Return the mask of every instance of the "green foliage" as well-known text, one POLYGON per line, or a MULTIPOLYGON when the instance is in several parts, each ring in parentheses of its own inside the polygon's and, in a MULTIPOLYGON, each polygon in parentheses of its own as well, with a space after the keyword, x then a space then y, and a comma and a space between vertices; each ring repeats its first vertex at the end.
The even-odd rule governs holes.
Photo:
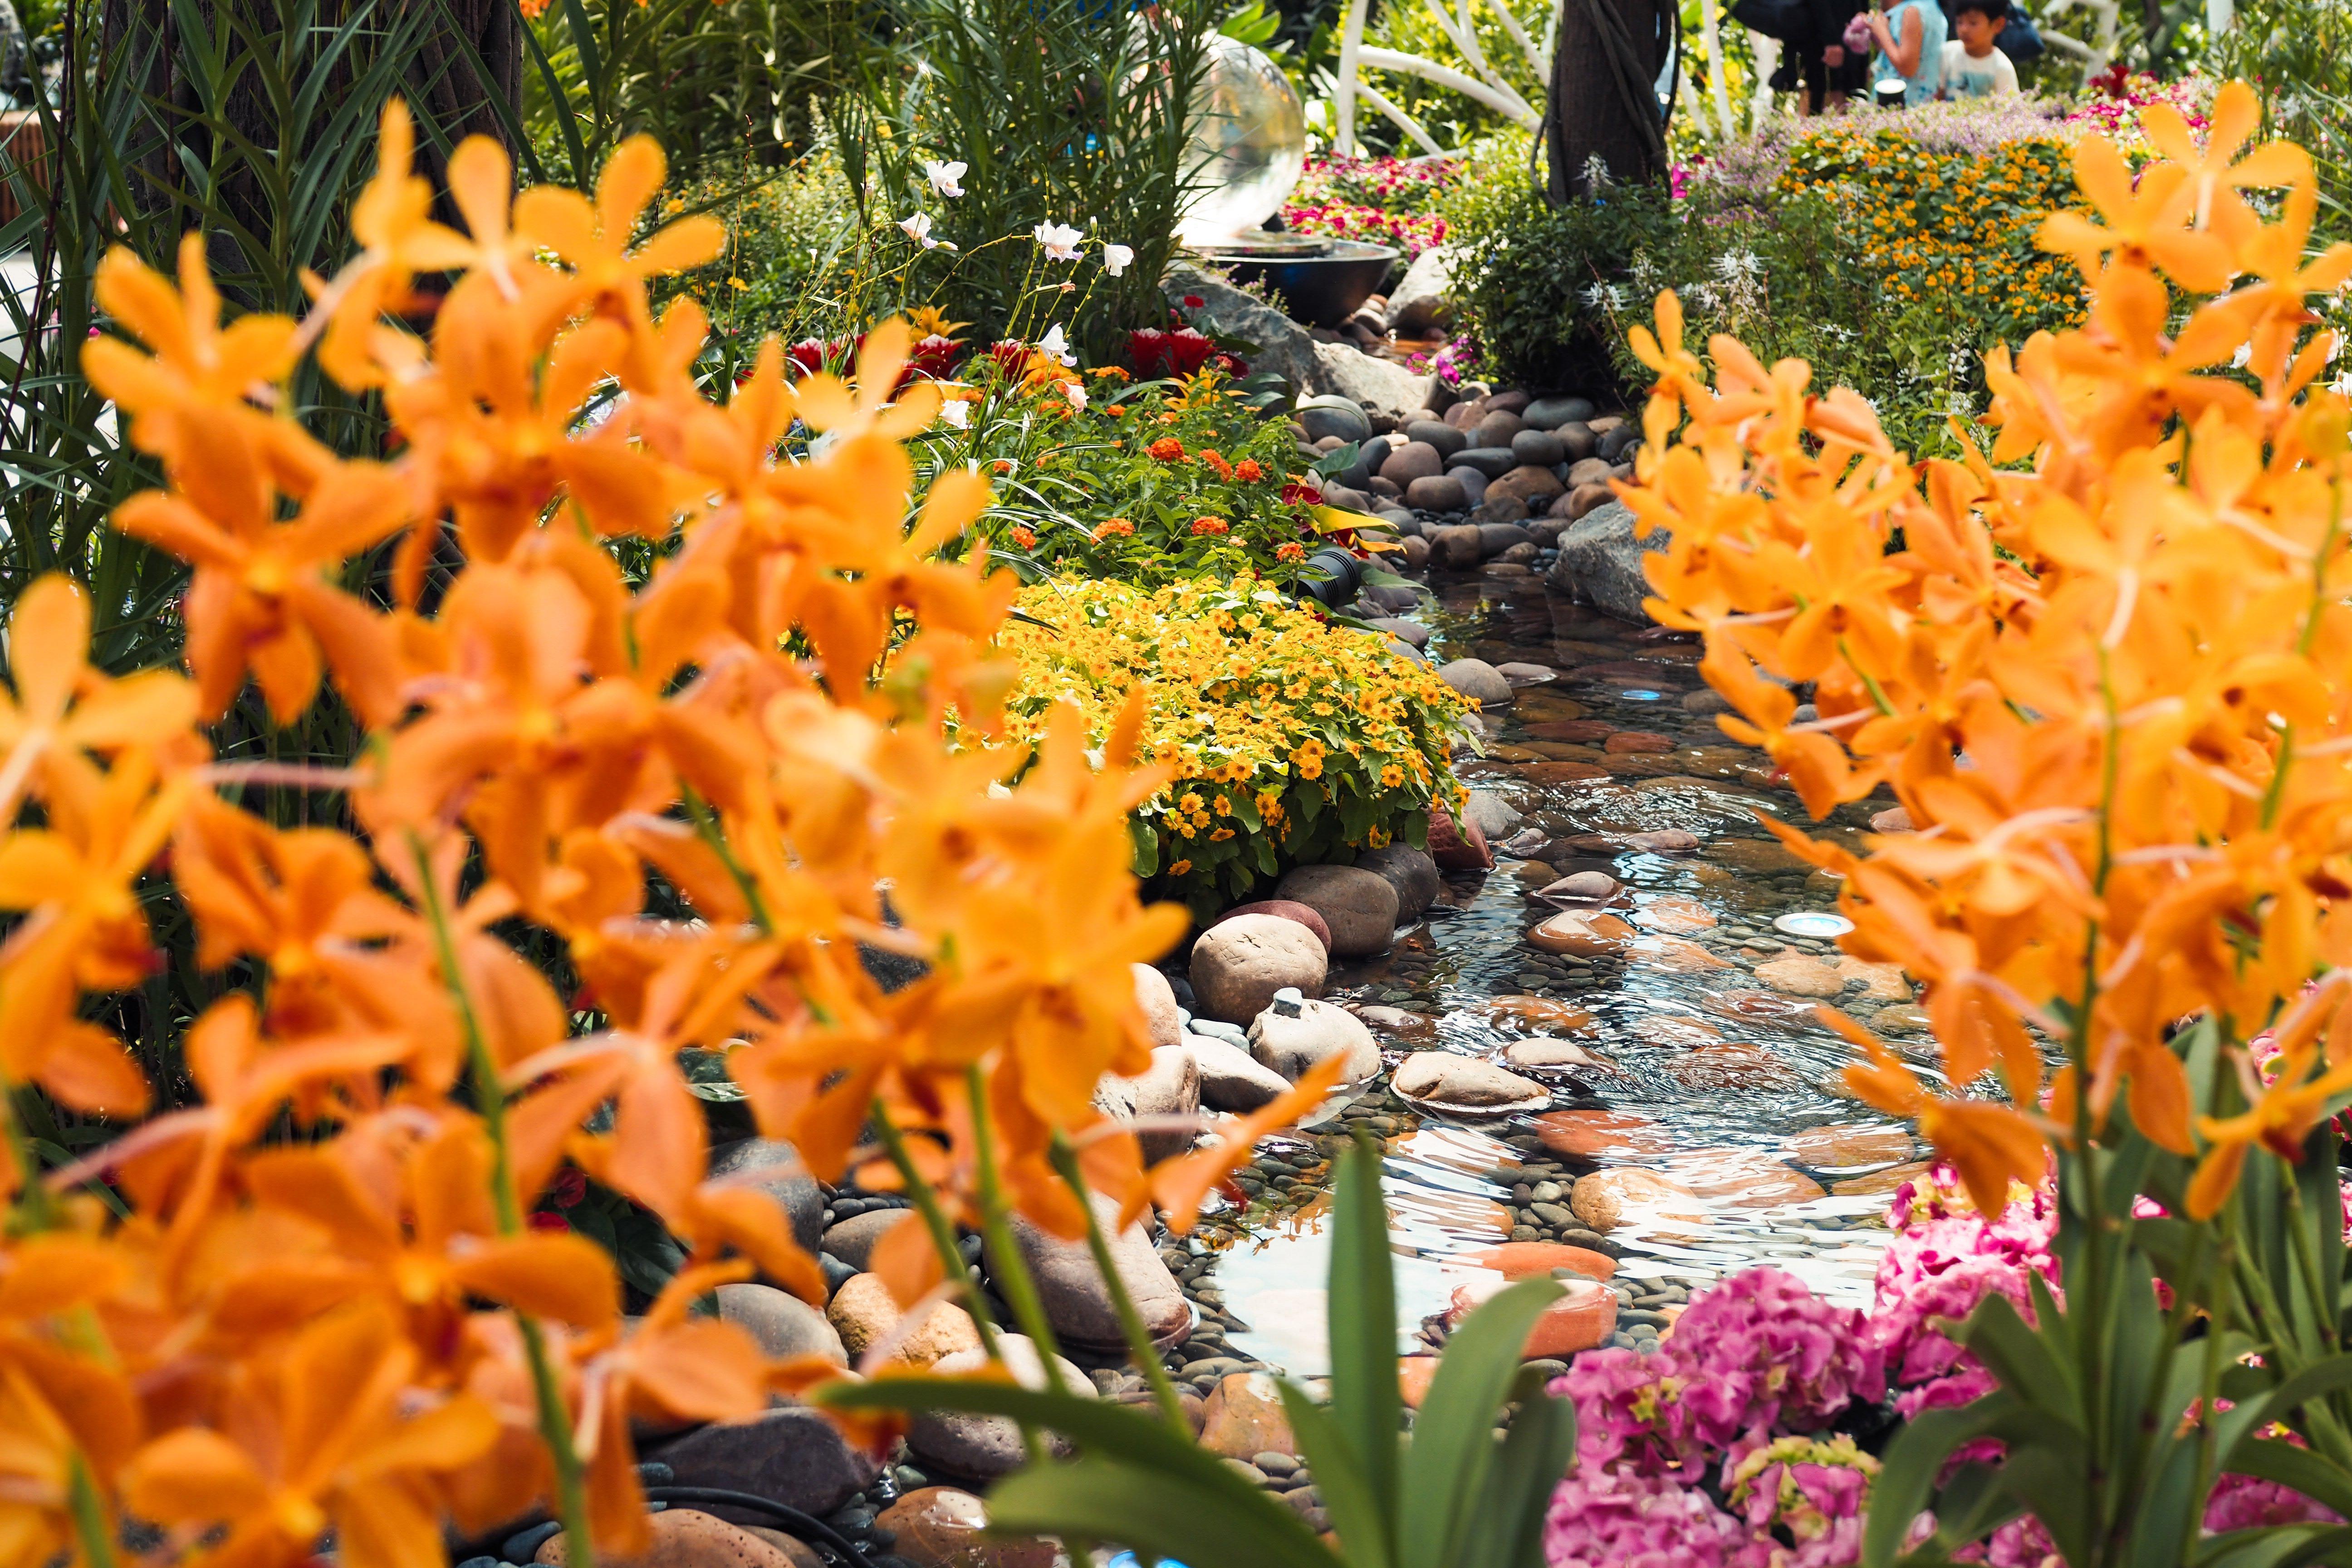
POLYGON ((690 175, 743 160, 772 167, 814 140, 824 106, 887 51, 875 13, 848 0, 530 0, 531 59, 524 73, 524 119, 536 176, 583 185, 614 144, 630 134, 651 133, 661 142, 675 168, 690 175))
MULTIPOLYGON (((2352 1527, 2305 1522, 2201 1533, 2208 1495, 2224 1472, 2273 1479, 2352 1518, 2352 1360, 2337 1131, 2324 1120, 2291 1162, 2257 1150, 2220 1213, 2201 1224, 2184 1219, 2194 1161, 2158 1147, 2133 1128, 2118 1105, 2105 1132, 2059 1152, 2061 1224, 2054 1248, 2066 1290, 2063 1304, 2035 1277, 2030 1322, 2000 1294, 1989 1294, 1956 1335, 1999 1379, 1999 1390, 1966 1405, 1916 1416, 1887 1448, 1864 1535, 1865 1568, 1948 1563, 1951 1551, 2029 1510, 2042 1522, 2071 1568, 2284 1568, 2284 1564, 2352 1562, 2352 1527), (1960 1446, 1988 1436, 2006 1445, 2002 1462, 1948 1467, 1960 1446), (1938 1525, 1934 1538, 1906 1552, 1910 1522, 1927 1508, 1938 1525), (2168 1213, 2139 1214, 2139 1194, 2152 1195, 2168 1213)), ((2242 1086, 2209 1016, 2178 1037, 2195 1104, 2220 1118, 2245 1110, 2242 1086)))
POLYGON ((1331 1518, 1338 1550, 1324 1545, 1297 1515, 1163 1422, 1127 1406, 992 1384, 912 1377, 829 1387, 819 1395, 836 1408, 970 1411, 1005 1415, 1068 1437, 1077 1455, 1067 1462, 1034 1464, 992 1489, 989 1507, 994 1529, 1111 1543, 1183 1563, 1275 1568, 1540 1568, 1539 1527, 1551 1488, 1573 1453, 1573 1410, 1520 1369, 1519 1353, 1531 1325, 1560 1289, 1552 1280, 1523 1280, 1482 1305, 1452 1338, 1411 1435, 1401 1434, 1392 1273, 1376 1152, 1361 1144, 1342 1156, 1335 1201, 1329 1321, 1333 1362, 1329 1404, 1318 1405, 1293 1381, 1282 1380, 1283 1399, 1331 1518), (1498 1443, 1493 1431, 1516 1400, 1507 1436, 1498 1443))
POLYGON ((1839 122, 1809 132, 1782 151, 1776 132, 1679 200, 1654 187, 1611 186, 1597 199, 1552 209, 1526 173, 1524 139, 1501 137, 1478 148, 1472 171, 1442 199, 1467 324, 1488 367, 1502 381, 1589 391, 1640 387, 1648 378, 1625 344, 1630 327, 1648 323, 1657 292, 1672 288, 1683 303, 1696 344, 1720 331, 1737 336, 1764 363, 1796 357, 1812 365, 1814 386, 1853 385, 1870 396, 1895 443, 1920 455, 1952 450, 1947 421, 1981 407, 1983 351, 2079 320, 2084 304, 2077 273, 2032 244, 2042 214, 2077 202, 2065 145, 2046 135, 2003 141, 1974 153, 1933 146, 1895 131, 1839 122))
POLYGON ((1160 323, 1166 312, 1157 284, 1176 252, 1175 227, 1200 174, 1188 147, 1185 112, 1205 74, 1206 45, 1223 7, 1213 0, 1180 0, 1138 12, 1092 0, 908 0, 899 44, 921 67, 864 83, 855 121, 841 125, 845 169, 852 189, 864 189, 870 167, 887 221, 926 212, 946 246, 913 254, 906 295, 977 324, 979 341, 992 341, 1073 275, 1073 263, 1050 261, 1030 237, 1039 224, 1072 225, 1086 234, 1086 302, 1071 331, 1092 361, 1112 360, 1126 331, 1160 323), (960 197, 943 197, 925 177, 925 162, 965 163, 960 197), (1105 242, 1130 247, 1135 257, 1116 278, 1101 261, 1105 242))
POLYGON ((992 475, 997 499, 976 531, 1028 578, 1072 574, 1155 585, 1185 577, 1252 572, 1295 589, 1314 525, 1307 505, 1283 498, 1299 459, 1285 421, 1262 417, 1232 384, 1211 374, 1189 384, 1160 380, 1127 385, 1122 373, 1110 369, 1071 377, 1094 391, 1085 410, 1076 408, 1059 384, 1006 387, 991 376, 979 378, 985 391, 964 432, 942 427, 915 443, 919 470, 926 475, 974 463, 992 475))

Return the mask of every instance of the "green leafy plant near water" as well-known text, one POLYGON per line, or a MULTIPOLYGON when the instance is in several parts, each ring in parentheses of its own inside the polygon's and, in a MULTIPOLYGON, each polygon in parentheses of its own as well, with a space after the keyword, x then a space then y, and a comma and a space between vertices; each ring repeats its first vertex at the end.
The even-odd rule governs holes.
MULTIPOLYGON (((1409 1433, 1398 1381, 1394 1279, 1377 1152, 1360 1144, 1341 1156, 1335 1188, 1328 1318, 1332 1363, 1328 1402, 1318 1402, 1294 1380, 1280 1380, 1284 1405, 1330 1520, 1337 1548, 1322 1542, 1295 1510, 1240 1478, 1196 1442, 1172 1409, 1159 1415, 1069 1394, 929 1377, 889 1378, 826 1394, 836 1408, 951 1411, 1010 1416, 1032 1430, 1060 1433, 1076 1450, 1069 1461, 1035 1461, 991 1490, 990 1521, 998 1531, 1111 1543, 1187 1563, 1254 1568, 1538 1568, 1542 1522, 1552 1489, 1575 1450, 1573 1408, 1549 1396, 1519 1358, 1530 1328, 1561 1289, 1554 1280, 1522 1280, 1481 1305, 1454 1334, 1409 1433)), ((1135 1353, 1158 1364, 1148 1342, 1135 1353)))

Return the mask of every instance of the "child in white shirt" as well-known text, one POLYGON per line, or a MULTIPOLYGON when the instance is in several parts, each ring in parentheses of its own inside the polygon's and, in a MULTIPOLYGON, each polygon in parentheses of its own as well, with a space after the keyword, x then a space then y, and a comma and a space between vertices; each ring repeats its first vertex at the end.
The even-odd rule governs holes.
POLYGON ((1945 99, 1979 98, 2000 92, 2014 93, 2020 89, 2015 69, 2008 56, 1998 47, 1998 38, 2007 21, 2009 0, 1955 0, 1953 25, 1956 37, 1942 47, 1938 96, 1945 99))

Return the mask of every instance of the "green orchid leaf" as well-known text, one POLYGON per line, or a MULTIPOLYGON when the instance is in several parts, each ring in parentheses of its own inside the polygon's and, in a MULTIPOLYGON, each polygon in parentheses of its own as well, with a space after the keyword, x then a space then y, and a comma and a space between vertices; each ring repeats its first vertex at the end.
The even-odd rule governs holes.
POLYGON ((1423 1405, 1403 1467, 1401 1568, 1453 1568, 1465 1532, 1485 1524, 1477 1514, 1497 1452, 1491 1433, 1520 1364, 1528 1335, 1543 1310, 1563 1293, 1559 1281, 1531 1279, 1511 1286, 1481 1305, 1450 1338, 1423 1405))

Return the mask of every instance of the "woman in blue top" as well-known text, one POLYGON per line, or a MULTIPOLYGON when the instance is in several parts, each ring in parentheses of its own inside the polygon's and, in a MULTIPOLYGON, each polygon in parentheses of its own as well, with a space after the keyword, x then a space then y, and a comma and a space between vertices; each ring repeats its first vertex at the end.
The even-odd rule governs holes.
POLYGON ((1884 16, 1867 13, 1864 19, 1879 51, 1874 59, 1875 80, 1899 77, 1906 82, 1906 105, 1915 106, 1934 99, 1937 88, 1942 47, 1947 39, 1948 23, 1937 0, 1897 0, 1884 16))

